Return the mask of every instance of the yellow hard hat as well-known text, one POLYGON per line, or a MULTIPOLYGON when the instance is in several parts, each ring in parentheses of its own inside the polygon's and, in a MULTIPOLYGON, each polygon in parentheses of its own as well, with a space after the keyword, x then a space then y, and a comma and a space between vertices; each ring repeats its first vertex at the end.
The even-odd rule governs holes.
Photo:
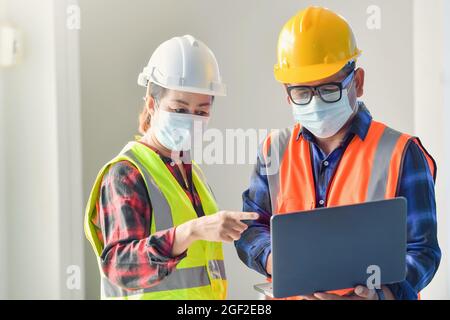
POLYGON ((356 59, 362 53, 357 47, 355 37, 349 24, 344 18, 328 9, 320 7, 313 6, 301 11, 287 22, 280 33, 278 44, 278 62, 274 68, 274 72, 276 80, 282 83, 302 83, 311 82, 323 79, 337 73, 349 62, 356 59))

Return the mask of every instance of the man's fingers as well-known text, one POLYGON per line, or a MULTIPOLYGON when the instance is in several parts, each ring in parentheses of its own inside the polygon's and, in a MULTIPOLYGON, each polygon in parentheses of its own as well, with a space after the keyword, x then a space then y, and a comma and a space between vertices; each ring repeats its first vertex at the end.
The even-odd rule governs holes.
POLYGON ((334 294, 330 294, 321 292, 317 292, 319 293, 314 293, 314 297, 315 297, 320 300, 346 300, 346 298, 344 297, 339 296, 334 294))
POLYGON ((354 291, 354 293, 358 296, 362 298, 368 299, 372 292, 371 291, 371 290, 364 286, 357 286, 354 291))
POLYGON ((371 290, 364 286, 357 286, 354 291, 354 294, 350 296, 338 296, 340 295, 331 294, 323 292, 314 293, 314 295, 317 299, 322 300, 360 300, 371 299, 375 293, 373 290, 371 290))
POLYGON ((307 300, 320 300, 313 295, 306 295, 304 296, 300 296, 300 299, 307 300))

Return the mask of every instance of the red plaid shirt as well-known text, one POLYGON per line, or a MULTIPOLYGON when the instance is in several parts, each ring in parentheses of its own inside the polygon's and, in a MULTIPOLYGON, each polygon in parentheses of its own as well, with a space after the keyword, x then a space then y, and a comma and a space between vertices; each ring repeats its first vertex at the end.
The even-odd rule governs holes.
MULTIPOLYGON (((98 228, 98 236, 105 246, 101 255, 101 265, 105 274, 111 282, 127 290, 146 288, 156 285, 172 272, 181 259, 186 256, 186 252, 176 257, 171 255, 175 234, 175 228, 164 230, 150 235, 152 208, 144 181, 138 170, 129 161, 122 161, 111 166, 108 172, 104 175, 97 204, 97 215, 91 219, 98 228)), ((187 178, 188 186, 186 186, 180 170, 171 159, 160 155, 164 163, 186 193, 199 217, 204 215, 199 196, 192 182, 192 168, 190 163, 183 163, 187 178)))

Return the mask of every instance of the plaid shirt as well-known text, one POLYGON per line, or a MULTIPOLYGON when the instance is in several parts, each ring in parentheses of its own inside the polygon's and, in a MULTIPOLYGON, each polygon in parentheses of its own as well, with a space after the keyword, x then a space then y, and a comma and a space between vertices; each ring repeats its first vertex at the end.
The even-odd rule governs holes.
MULTIPOLYGON (((423 153, 415 143, 410 143, 407 149, 402 170, 398 196, 404 197, 408 200, 407 219, 407 276, 405 281, 388 286, 393 293, 396 299, 417 299, 417 293, 429 284, 437 270, 440 262, 441 254, 437 238, 437 226, 434 181, 423 153)), ((260 213, 260 219, 251 223, 249 227, 235 244, 239 257, 247 266, 268 277, 265 268, 268 256, 271 250, 270 231, 271 204, 267 177, 261 174, 259 158, 251 179, 249 189, 243 193, 243 210, 260 213)), ((311 143, 317 202, 326 199, 326 191, 334 171, 347 146, 355 135, 364 140, 369 129, 372 118, 369 112, 362 103, 360 108, 351 125, 344 141, 338 148, 328 155, 323 152, 315 142, 314 136, 304 128, 301 133, 305 139, 311 143)))
MULTIPOLYGON (((105 274, 112 283, 128 290, 147 288, 156 285, 171 273, 179 262, 186 256, 186 252, 176 257, 171 255, 175 234, 175 228, 164 230, 150 235, 152 207, 143 178, 138 170, 129 161, 122 161, 111 166, 102 181, 99 200, 97 204, 97 215, 91 219, 98 228, 98 235, 104 246, 101 256, 101 266, 105 274)), ((187 178, 188 188, 185 183, 181 172, 171 159, 160 155, 170 172, 174 176, 189 198, 199 217, 204 215, 199 196, 192 182, 192 168, 190 163, 183 163, 187 178)))

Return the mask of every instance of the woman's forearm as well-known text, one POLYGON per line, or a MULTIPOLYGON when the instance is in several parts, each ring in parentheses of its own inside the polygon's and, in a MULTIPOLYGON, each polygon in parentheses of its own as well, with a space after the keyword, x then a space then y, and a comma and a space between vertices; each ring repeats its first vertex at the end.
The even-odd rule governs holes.
POLYGON ((195 233, 195 226, 196 220, 192 220, 187 222, 176 227, 175 232, 174 240, 172 250, 172 256, 178 256, 185 252, 193 242, 197 240, 195 233))

